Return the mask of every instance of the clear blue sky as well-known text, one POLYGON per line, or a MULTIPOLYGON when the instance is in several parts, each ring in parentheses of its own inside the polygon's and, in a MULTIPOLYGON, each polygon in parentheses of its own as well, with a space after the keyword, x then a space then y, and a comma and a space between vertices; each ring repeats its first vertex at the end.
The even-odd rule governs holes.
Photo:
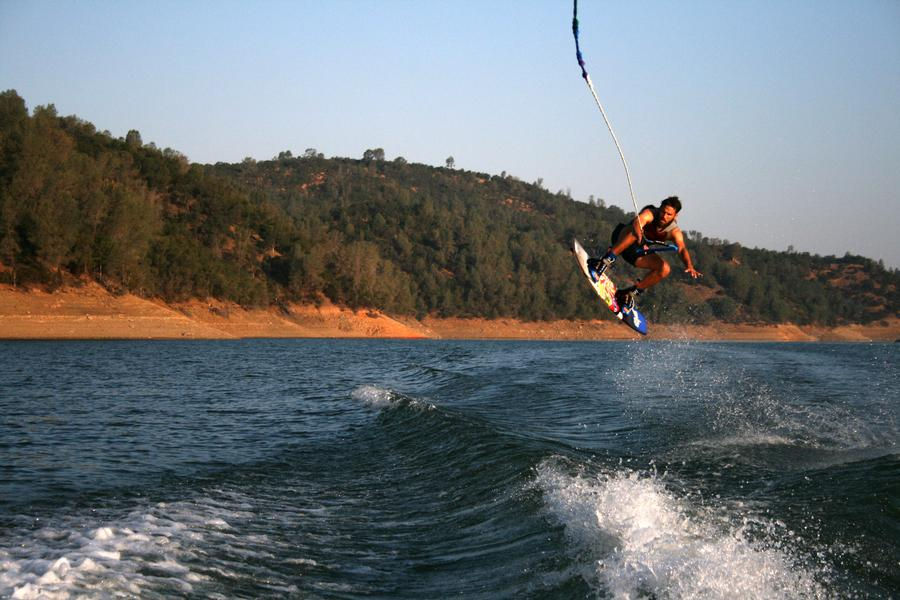
MULTIPOLYGON (((297 155, 312 147, 328 156, 360 157, 367 148, 383 147, 387 157, 439 165, 453 155, 457 167, 496 174, 503 171, 585 201, 590 194, 630 210, 631 203, 619 157, 577 68, 571 31, 570 1, 415 1, 169 2, 0 0, 0 89, 16 89, 30 107, 53 102, 61 114, 75 114, 118 136, 137 128, 145 141, 179 150, 196 162, 268 159, 287 149, 297 155)), ((673 193, 683 198, 682 228, 752 246, 842 255, 849 250, 900 268, 900 3, 896 0, 688 0, 625 2, 580 0, 581 41, 589 71, 627 156, 639 203, 654 203, 673 193)))

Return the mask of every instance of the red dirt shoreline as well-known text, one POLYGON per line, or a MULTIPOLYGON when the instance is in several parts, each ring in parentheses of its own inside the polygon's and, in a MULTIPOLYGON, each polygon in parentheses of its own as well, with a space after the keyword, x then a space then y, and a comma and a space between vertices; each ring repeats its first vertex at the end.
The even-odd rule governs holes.
MULTIPOLYGON (((51 293, 38 289, 26 290, 0 284, 0 339, 229 339, 252 338, 351 338, 549 340, 635 340, 640 336, 613 320, 527 322, 511 319, 472 319, 427 317, 421 321, 408 317, 392 317, 378 311, 353 310, 332 305, 292 304, 284 308, 245 309, 235 304, 212 300, 169 304, 128 294, 115 296, 94 282, 77 287, 66 287, 51 293)), ((743 325, 720 323, 705 325, 654 325, 646 339, 716 341, 767 341, 798 342, 833 341, 850 342, 895 341, 900 339, 900 318, 895 317, 884 322, 868 325, 849 325, 831 328, 792 325, 743 325)))

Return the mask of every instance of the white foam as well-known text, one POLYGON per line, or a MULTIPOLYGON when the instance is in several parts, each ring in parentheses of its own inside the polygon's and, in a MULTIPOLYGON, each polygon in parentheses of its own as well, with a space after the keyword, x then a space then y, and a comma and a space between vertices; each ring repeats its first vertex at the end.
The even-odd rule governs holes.
MULTIPOLYGON (((253 515, 243 510, 233 510, 226 494, 216 500, 204 499, 139 507, 112 520, 87 522, 84 515, 63 515, 56 519, 49 519, 38 531, 27 527, 5 533, 0 552, 0 598, 43 599, 93 597, 143 596, 151 589, 163 589, 176 594, 194 593, 197 583, 208 581, 209 576, 191 569, 209 546, 224 547, 239 553, 246 540, 233 536, 231 523, 253 515)), ((271 540, 258 534, 251 543, 262 548, 271 547, 271 540)))
POLYGON ((43 586, 61 583, 62 580, 58 574, 54 571, 50 570, 38 579, 38 583, 43 586))
POLYGON ((91 559, 86 557, 79 566, 79 571, 86 573, 94 573, 102 571, 103 567, 91 559))
POLYGON ((368 405, 377 408, 383 408, 392 405, 396 398, 396 394, 390 390, 376 386, 370 385, 365 385, 357 388, 352 392, 351 397, 368 405))
POLYGON ((114 534, 112 529, 108 527, 102 527, 92 531, 90 535, 92 539, 102 541, 109 540, 113 538, 115 534, 114 534))
POLYGON ((372 385, 364 385, 357 388, 351 393, 351 397, 355 400, 362 402, 368 406, 379 409, 383 409, 393 407, 401 407, 408 408, 419 411, 432 411, 438 409, 435 405, 424 399, 413 398, 389 389, 372 385))
POLYGON ((14 600, 36 600, 39 598, 45 598, 49 596, 42 594, 42 590, 41 587, 29 583, 15 589, 11 597, 14 600))
POLYGON ((725 448, 732 447, 778 446, 797 446, 802 445, 801 442, 780 435, 762 432, 757 433, 745 433, 718 438, 704 439, 691 442, 692 446, 725 448))
POLYGON ((206 522, 206 525, 220 529, 231 529, 230 525, 223 519, 219 518, 214 518, 216 519, 211 519, 206 522))
POLYGON ((536 482, 543 493, 551 517, 563 524, 574 551, 586 566, 583 575, 588 583, 617 598, 654 597, 681 598, 825 598, 827 594, 805 567, 797 565, 789 553, 789 541, 775 549, 750 540, 742 526, 723 526, 720 520, 672 494, 657 478, 632 472, 618 472, 592 477, 565 474, 562 465, 549 460, 539 467, 536 482))
POLYGON ((48 572, 52 572, 56 574, 60 577, 65 577, 71 567, 69 561, 64 557, 56 561, 48 572))

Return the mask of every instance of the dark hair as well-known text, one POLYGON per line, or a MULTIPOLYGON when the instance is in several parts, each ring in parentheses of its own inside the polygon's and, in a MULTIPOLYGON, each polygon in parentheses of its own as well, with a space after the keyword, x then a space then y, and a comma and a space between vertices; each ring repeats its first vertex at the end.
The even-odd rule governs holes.
POLYGON ((664 199, 661 203, 660 208, 667 206, 671 206, 675 209, 677 214, 682 208, 682 204, 677 196, 671 196, 664 199))

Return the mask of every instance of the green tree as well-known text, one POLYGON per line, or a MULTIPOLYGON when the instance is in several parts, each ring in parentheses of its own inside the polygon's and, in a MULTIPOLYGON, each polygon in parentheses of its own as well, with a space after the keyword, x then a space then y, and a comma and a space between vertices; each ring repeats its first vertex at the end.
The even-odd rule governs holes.
POLYGON ((364 162, 381 162, 385 160, 385 151, 381 148, 374 149, 369 149, 364 152, 363 157, 364 162))
POLYGON ((142 147, 143 145, 142 139, 140 133, 136 130, 131 129, 127 134, 125 140, 127 146, 132 149, 137 149, 142 147))
POLYGON ((77 235, 77 204, 75 198, 78 174, 72 163, 74 144, 58 127, 55 107, 49 106, 37 108, 31 123, 24 134, 19 164, 10 184, 10 195, 20 203, 29 244, 34 247, 38 258, 45 262, 47 266, 58 272, 61 265, 68 259, 77 235))

